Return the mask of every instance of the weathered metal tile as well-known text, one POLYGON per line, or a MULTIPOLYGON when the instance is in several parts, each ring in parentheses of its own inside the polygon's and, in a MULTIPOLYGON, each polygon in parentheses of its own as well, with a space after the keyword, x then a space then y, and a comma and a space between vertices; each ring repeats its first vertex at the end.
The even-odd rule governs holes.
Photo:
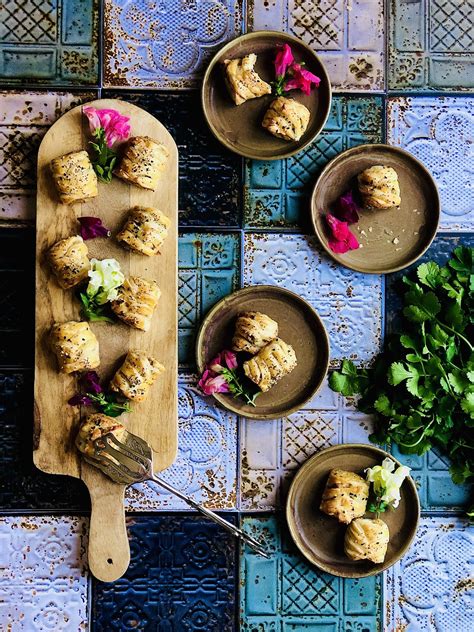
POLYGON ((88 585, 85 557, 87 524, 83 518, 43 516, 5 516, 0 518, 0 629, 24 632, 54 630, 68 632, 76 632, 88 629, 88 585))
MULTIPOLYGON (((165 480, 200 503, 215 509, 230 509, 236 507, 237 449, 237 419, 235 415, 217 407, 212 399, 202 397, 196 388, 197 376, 190 374, 179 376, 179 425, 178 454, 174 464, 159 475, 165 480)), ((131 510, 171 510, 188 508, 185 503, 167 492, 154 483, 149 482, 128 488, 126 496, 126 509, 131 510)))
POLYGON ((372 430, 372 422, 370 417, 356 411, 351 402, 331 391, 326 382, 321 390, 301 411, 281 419, 270 421, 261 421, 241 419, 240 436, 241 481, 240 486, 240 509, 247 511, 271 510, 284 506, 285 497, 289 485, 297 468, 311 456, 323 448, 340 443, 367 443, 369 434, 372 430))
POLYGON ((474 200, 471 194, 474 171, 474 97, 403 97, 390 99, 388 103, 388 143, 404 148, 421 160, 431 172, 439 188, 442 212, 440 228, 447 231, 474 230, 474 200))
POLYGON ((98 85, 99 11, 99 0, 10 0, 0 5, 0 79, 3 84, 41 84, 50 86, 59 85, 98 85))
POLYGON ((309 208, 311 191, 320 172, 327 163, 339 153, 348 148, 365 143, 377 143, 383 140, 383 115, 382 99, 378 97, 350 97, 336 96, 333 100, 330 116, 324 130, 318 139, 306 149, 285 161, 263 161, 247 160, 245 170, 244 224, 248 228, 286 228, 301 225, 306 229, 309 224, 309 208))
POLYGON ((474 601, 473 596, 472 561, 474 557, 474 536, 467 520, 451 518, 426 517, 421 520, 414 544, 404 558, 396 564, 384 574, 384 595, 386 601, 384 611, 384 629, 388 630, 461 631, 474 629, 474 601))
POLYGON ((178 89, 198 87, 200 78, 210 58, 218 48, 241 32, 241 0, 215 0, 211 3, 200 0, 184 3, 168 0, 157 3, 140 0, 134 3, 127 0, 105 0, 104 74, 104 86, 113 86, 178 89))
MULTIPOLYGON (((36 166, 36 155, 41 139, 55 120, 70 108, 95 97, 95 93, 68 93, 12 92, 0 92, 0 219, 9 219, 32 220, 35 216, 36 166)), ((10 3, 3 3, 3 7, 10 3)))
POLYGON ((293 291, 304 298, 315 307, 325 324, 329 335, 331 351, 331 364, 336 367, 343 358, 349 358, 362 365, 369 363, 380 349, 381 341, 382 299, 382 277, 375 275, 365 275, 354 272, 336 264, 323 253, 315 238, 298 235, 246 233, 244 240, 244 254, 243 277, 244 285, 263 284, 277 285, 293 291))
POLYGON ((127 93, 107 90, 103 95, 112 98, 123 98, 145 109, 158 118, 168 129, 176 141, 179 152, 179 219, 181 226, 217 226, 240 227, 240 206, 242 170, 242 158, 226 150, 214 137, 209 130, 202 115, 199 93, 195 91, 185 94, 127 93))
POLYGON ((250 30, 274 30, 288 32, 302 39, 318 53, 326 66, 333 86, 337 90, 384 90, 384 2, 380 0, 354 0, 349 3, 342 0, 271 0, 264 2, 248 0, 248 26, 250 30))
MULTIPOLYGON (((235 558, 236 550, 236 538, 205 518, 185 515, 159 515, 144 517, 137 516, 128 519, 128 529, 131 545, 131 563, 125 575, 113 583, 93 582, 92 629, 98 632, 119 632, 127 630, 197 631, 208 632, 235 632, 235 598, 237 583, 235 558)), ((233 516, 227 514, 226 519, 234 520, 233 516)))
POLYGON ((288 632, 293 629, 302 632, 336 632, 340 630, 361 630, 373 632, 379 629, 381 621, 380 601, 381 577, 371 577, 358 580, 344 580, 319 571, 301 556, 292 542, 282 517, 245 517, 241 520, 244 530, 264 542, 271 559, 264 560, 246 548, 242 548, 240 562, 240 582, 243 587, 240 593, 241 629, 247 632, 288 632))
POLYGON ((422 90, 429 89, 441 91, 445 90, 468 91, 474 89, 474 6, 471 0, 391 0, 389 14, 389 57, 388 88, 396 90, 422 90))

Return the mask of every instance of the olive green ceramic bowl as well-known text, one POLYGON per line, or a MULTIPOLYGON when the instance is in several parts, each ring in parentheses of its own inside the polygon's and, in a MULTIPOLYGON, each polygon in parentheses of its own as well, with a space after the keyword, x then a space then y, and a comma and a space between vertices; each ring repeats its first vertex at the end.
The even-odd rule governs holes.
MULTIPOLYGON (((331 447, 321 451, 304 463, 298 471, 290 487, 286 507, 286 515, 291 535, 297 547, 310 562, 322 570, 336 576, 352 578, 359 578, 377 574, 387 569, 397 562, 408 550, 415 536, 420 516, 420 506, 416 487, 411 477, 406 478, 401 487, 401 500, 398 508, 388 510, 380 516, 385 521, 389 529, 390 539, 384 563, 376 564, 366 560, 354 561, 346 556, 343 548, 346 525, 339 523, 336 519, 325 514, 319 508, 322 496, 330 470, 334 468, 355 472, 363 476, 366 468, 381 464, 384 458, 389 457, 399 465, 401 464, 385 451, 370 445, 358 444, 346 444, 331 447)), ((368 513, 366 517, 375 517, 368 513)))
POLYGON ((218 140, 230 150, 245 157, 263 160, 270 160, 286 158, 296 153, 314 141, 323 128, 329 115, 331 103, 331 91, 330 80, 322 62, 310 47, 299 39, 284 33, 273 31, 256 31, 234 39, 222 48, 211 61, 204 76, 202 88, 202 105, 205 117, 212 132, 218 140), (311 95, 306 95, 300 90, 292 90, 288 95, 306 106, 312 112, 307 130, 299 141, 288 141, 274 137, 261 126, 265 111, 275 97, 271 94, 249 100, 239 106, 235 105, 229 94, 224 81, 223 61, 227 59, 240 58, 253 52, 258 56, 255 68, 261 78, 268 82, 274 81, 275 76, 273 64, 278 45, 289 43, 297 62, 305 62, 305 67, 321 79, 319 87, 311 89, 311 95))

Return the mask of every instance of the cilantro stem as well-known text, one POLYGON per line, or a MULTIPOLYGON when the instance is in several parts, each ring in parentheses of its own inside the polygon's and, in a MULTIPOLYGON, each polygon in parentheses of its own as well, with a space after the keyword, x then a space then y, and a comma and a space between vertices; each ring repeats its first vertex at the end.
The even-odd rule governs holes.
POLYGON ((470 350, 470 351, 474 351, 474 348, 468 340, 460 333, 454 329, 444 323, 437 318, 435 316, 435 319, 438 323, 441 326, 447 329, 453 333, 465 342, 468 346, 470 350))

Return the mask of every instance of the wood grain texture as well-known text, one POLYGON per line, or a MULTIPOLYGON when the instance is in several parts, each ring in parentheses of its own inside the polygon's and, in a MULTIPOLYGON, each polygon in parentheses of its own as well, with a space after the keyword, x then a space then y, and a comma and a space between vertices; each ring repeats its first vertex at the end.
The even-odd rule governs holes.
POLYGON ((90 104, 98 108, 113 108, 130 117, 131 135, 147 135, 166 146, 170 155, 156 191, 148 191, 128 184, 116 178, 109 184, 99 183, 99 194, 96 198, 68 206, 60 204, 50 172, 50 160, 66 153, 86 148, 90 137, 87 121, 80 106, 71 110, 53 125, 41 142, 38 158, 36 273, 35 434, 34 463, 43 471, 81 478, 89 488, 93 505, 90 551, 96 557, 108 552, 99 565, 90 557, 91 568, 96 576, 107 581, 118 578, 126 569, 129 554, 124 525, 123 502, 124 487, 110 482, 101 472, 82 462, 73 444, 82 417, 92 411, 68 406, 67 402, 76 390, 76 377, 58 373, 56 359, 49 347, 48 334, 53 323, 80 319, 80 305, 73 290, 65 291, 59 287, 45 260, 45 251, 58 240, 79 233, 78 216, 97 216, 112 232, 112 238, 87 241, 90 258, 114 258, 118 260, 125 275, 135 275, 155 279, 163 292, 147 333, 130 328, 126 324, 90 323, 99 341, 101 363, 98 371, 104 381, 108 381, 122 362, 129 349, 143 350, 157 358, 167 369, 151 388, 146 402, 132 404, 133 411, 121 419, 128 429, 146 440, 153 448, 155 472, 172 465, 177 449, 177 208, 178 156, 174 140, 161 123, 140 108, 118 100, 98 100, 90 104), (170 218, 172 224, 159 256, 148 257, 125 250, 114 238, 124 222, 128 211, 134 204, 158 208, 170 218), (117 535, 115 550, 126 548, 113 564, 109 564, 111 530, 117 535), (121 524, 111 525, 121 515, 121 524), (103 516, 99 521, 96 512, 103 516))

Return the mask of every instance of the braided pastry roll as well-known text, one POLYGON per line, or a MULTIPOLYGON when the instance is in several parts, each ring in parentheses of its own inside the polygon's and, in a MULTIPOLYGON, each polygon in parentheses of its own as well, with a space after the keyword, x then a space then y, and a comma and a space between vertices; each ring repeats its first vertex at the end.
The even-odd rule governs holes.
POLYGON ((159 361, 143 352, 133 351, 128 352, 124 362, 111 381, 110 386, 113 391, 118 392, 128 399, 140 402, 146 399, 149 388, 166 368, 159 361))
POLYGON ((358 186, 365 206, 380 209, 385 209, 399 206, 401 202, 400 191, 397 172, 392 167, 377 165, 365 170, 358 175, 358 186))
POLYGON ((52 176, 62 204, 70 204, 90 198, 96 197, 98 193, 97 177, 87 153, 84 149, 80 151, 68 153, 51 161, 51 168, 52 176))
POLYGON ((298 141, 304 134, 308 126, 310 118, 310 111, 302 104, 292 99, 284 97, 277 97, 270 105, 263 118, 262 125, 268 132, 279 138, 290 141, 298 141))
POLYGON ((250 99, 262 96, 271 93, 271 86, 260 78, 254 67, 257 60, 257 55, 252 53, 244 57, 231 60, 227 59, 223 61, 225 68, 225 81, 230 94, 236 105, 239 105, 250 99))
POLYGON ((344 550, 346 554, 350 559, 357 560, 367 559, 375 563, 381 563, 384 561, 389 541, 389 530, 387 524, 383 521, 379 519, 358 518, 350 523, 346 531, 344 541, 344 550))
POLYGON ((86 456, 95 458, 95 441, 110 433, 114 435, 118 441, 122 442, 124 438, 125 428, 119 421, 104 414, 99 413, 89 415, 85 420, 80 429, 75 441, 76 448, 86 456))
POLYGON ((130 210, 128 215, 127 220, 122 229, 117 235, 117 240, 123 242, 131 249, 139 253, 149 256, 153 256, 159 253, 160 248, 168 234, 168 229, 171 223, 169 219, 160 210, 148 207, 136 206, 130 210))
POLYGON ((88 249, 82 238, 78 235, 60 240, 53 245, 47 252, 47 258, 61 288, 68 289, 77 285, 87 278, 90 267, 90 263, 88 257, 88 249))
POLYGON ((57 357, 60 371, 67 374, 77 371, 94 369, 99 366, 100 362, 98 340, 87 322, 82 322, 71 321, 63 323, 55 323, 52 328, 51 333, 51 345, 53 350, 57 357))
POLYGON ((240 313, 236 321, 235 332, 232 342, 232 349, 235 351, 245 351, 253 354, 257 353, 260 349, 273 340, 278 337, 278 323, 265 314, 254 311, 240 313))
POLYGON ((165 167, 169 154, 167 148, 161 143, 159 143, 147 136, 137 136, 129 139, 122 159, 118 168, 114 170, 114 174, 118 177, 126 181, 146 189, 153 190, 157 188, 159 178, 165 167))
POLYGON ((327 514, 336 518, 340 522, 348 524, 355 518, 362 516, 365 512, 369 493, 369 485, 367 481, 356 473, 333 468, 330 472, 322 498, 320 506, 320 510, 327 514))
POLYGON ((277 338, 264 347, 252 358, 243 364, 245 375, 257 385, 263 392, 267 391, 281 379, 292 371, 297 365, 296 355, 293 347, 279 338, 277 338))
POLYGON ((117 298, 111 302, 111 308, 116 315, 124 322, 130 326, 144 331, 148 331, 150 327, 153 314, 155 308, 161 295, 161 291, 155 281, 136 276, 131 276, 124 281, 123 285, 118 288, 117 298))

